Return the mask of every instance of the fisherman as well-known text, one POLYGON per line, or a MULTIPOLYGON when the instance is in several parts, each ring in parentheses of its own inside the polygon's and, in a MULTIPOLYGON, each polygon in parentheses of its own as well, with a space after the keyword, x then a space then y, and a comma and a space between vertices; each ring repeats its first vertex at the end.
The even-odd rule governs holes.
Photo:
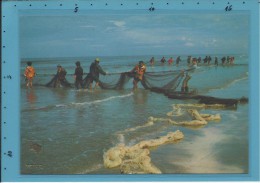
POLYGON ((75 82, 75 86, 78 90, 79 89, 79 85, 80 85, 82 89, 83 87, 83 77, 82 79, 83 75, 83 70, 79 61, 78 61, 74 64, 76 64, 76 67, 74 75, 75 82))
POLYGON ((221 62, 222 60, 222 65, 224 65, 226 60, 226 57, 222 57, 221 62))
POLYGON ((188 73, 183 71, 183 78, 185 75, 185 77, 182 83, 181 92, 189 92, 188 83, 188 82, 191 78, 192 77, 188 75, 188 73))
POLYGON ((208 61, 208 56, 207 56, 203 59, 204 63, 205 65, 208 61))
POLYGON ((143 80, 143 76, 146 71, 146 67, 143 61, 139 61, 139 64, 134 67, 131 71, 131 73, 134 73, 133 86, 133 87, 134 92, 137 88, 137 86, 138 82, 143 80))
POLYGON ((197 58, 194 57, 192 60, 192 65, 197 65, 197 58))
POLYGON ((226 63, 226 64, 230 64, 230 56, 227 56, 226 63))
POLYGON ((32 66, 32 62, 28 61, 27 64, 27 66, 24 73, 25 78, 26 82, 26 86, 32 88, 33 82, 33 80, 36 74, 35 70, 32 66))
POLYGON ((201 63, 201 58, 200 56, 197 60, 198 63, 201 63))
POLYGON ((209 66, 212 59, 211 56, 208 56, 208 61, 207 59, 208 64, 209 66))
POLYGON ((187 60, 187 64, 190 65, 192 60, 192 57, 190 56, 188 56, 187 60))
POLYGON ((215 62, 214 63, 217 67, 218 65, 218 59, 219 58, 215 57, 215 62))
POLYGON ((150 60, 150 64, 152 67, 155 63, 155 60, 153 56, 150 60))
POLYGON ((168 64, 171 65, 172 65, 174 61, 172 57, 170 57, 169 61, 168 59, 168 64))
POLYGON ((90 84, 89 87, 89 89, 93 89, 92 88, 93 81, 97 82, 96 83, 94 88, 98 87, 100 85, 99 74, 106 75, 109 73, 105 72, 99 64, 100 63, 100 59, 98 58, 96 58, 92 64, 91 63, 89 74, 87 76, 87 82, 91 83, 90 84))
POLYGON ((233 55, 230 59, 230 64, 233 65, 234 63, 234 59, 235 59, 233 55))
POLYGON ((57 71, 56 75, 57 81, 56 79, 55 88, 56 86, 59 87, 60 85, 65 86, 69 86, 69 84, 66 79, 65 77, 67 73, 65 69, 60 65, 57 65, 57 71))
POLYGON ((164 64, 166 61, 165 57, 163 56, 161 60, 160 59, 161 64, 164 64))
POLYGON ((178 56, 176 60, 176 66, 178 66, 180 61, 181 61, 180 56, 178 56))

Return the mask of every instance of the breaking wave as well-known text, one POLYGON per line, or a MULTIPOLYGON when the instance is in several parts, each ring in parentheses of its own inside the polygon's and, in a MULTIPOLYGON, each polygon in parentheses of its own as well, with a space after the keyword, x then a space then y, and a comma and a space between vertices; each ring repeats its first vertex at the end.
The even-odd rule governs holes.
MULTIPOLYGON (((73 105, 80 106, 84 105, 88 105, 100 103, 106 102, 114 99, 123 98, 129 97, 133 95, 133 92, 131 92, 131 93, 123 95, 118 96, 114 96, 103 99, 91 101, 90 102, 74 103, 74 102, 70 104, 73 105)), ((58 106, 57 104, 57 107, 61 105, 60 103, 58 106)))
POLYGON ((79 106, 90 105, 95 104, 102 103, 117 99, 129 97, 133 95, 133 92, 131 92, 131 93, 123 95, 116 96, 112 96, 107 98, 95 100, 94 101, 90 101, 78 103, 73 102, 68 104, 62 104, 50 105, 34 108, 29 108, 22 110, 22 112, 26 112, 40 110, 50 110, 55 108, 59 108, 72 107, 79 106))

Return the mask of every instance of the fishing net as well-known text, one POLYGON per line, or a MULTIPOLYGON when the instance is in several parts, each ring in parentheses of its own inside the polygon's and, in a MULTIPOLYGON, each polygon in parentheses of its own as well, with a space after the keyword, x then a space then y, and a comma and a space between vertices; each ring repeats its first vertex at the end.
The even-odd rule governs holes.
POLYGON ((61 79, 63 80, 59 79, 60 78, 56 75, 51 79, 52 80, 45 85, 45 86, 50 87, 56 88, 61 87, 72 87, 72 83, 71 85, 66 79, 61 79))
MULTIPOLYGON (((182 80, 183 76, 183 72, 186 72, 192 70, 190 69, 188 70, 167 71, 155 72, 146 72, 143 77, 143 78, 140 82, 142 86, 146 89, 152 90, 152 91, 164 93, 170 91, 174 91, 179 85, 182 80)), ((122 90, 129 81, 129 80, 133 79, 135 74, 130 72, 125 72, 123 73, 110 75, 102 79, 100 79, 100 87, 103 89, 111 89, 122 90), (120 79, 116 79, 117 76, 120 79)), ((88 78, 86 77, 84 81, 84 87, 88 88, 90 83, 89 81, 88 83, 88 78)))
MULTIPOLYGON (((165 93, 171 91, 175 91, 176 89, 179 85, 183 78, 183 72, 187 72, 192 70, 194 69, 189 69, 187 70, 164 71, 158 72, 146 72, 143 77, 144 78, 140 81, 140 85, 142 85, 144 89, 149 89, 149 90, 161 93, 165 93)), ((131 85, 127 85, 131 87, 132 88, 132 83, 128 81, 133 80, 135 73, 129 72, 125 72, 121 73, 114 73, 107 75, 104 76, 100 75, 99 82, 99 86, 103 89, 121 90, 124 89, 127 83, 131 85)), ((56 74, 47 84, 42 84, 43 86, 56 88, 57 87, 73 87, 74 85, 72 80, 71 84, 67 79, 60 81, 57 76, 56 74)), ((83 88, 90 88, 90 85, 93 83, 87 74, 83 80, 83 88)), ((41 76, 36 76, 39 77, 41 76)))

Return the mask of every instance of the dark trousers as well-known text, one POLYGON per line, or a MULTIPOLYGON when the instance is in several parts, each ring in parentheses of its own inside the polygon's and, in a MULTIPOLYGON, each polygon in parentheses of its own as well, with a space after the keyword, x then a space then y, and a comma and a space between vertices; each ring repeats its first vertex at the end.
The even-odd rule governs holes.
POLYGON ((82 80, 77 80, 75 81, 75 85, 76 89, 79 89, 79 84, 82 89, 83 87, 83 80, 81 79, 82 80))

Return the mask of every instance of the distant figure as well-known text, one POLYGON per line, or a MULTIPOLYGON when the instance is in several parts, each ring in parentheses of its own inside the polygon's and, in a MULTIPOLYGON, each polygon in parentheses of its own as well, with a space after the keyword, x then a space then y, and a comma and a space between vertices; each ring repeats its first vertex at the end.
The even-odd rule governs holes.
POLYGON ((194 65, 192 66, 197 65, 197 58, 194 57, 192 60, 192 65, 194 65))
POLYGON ((214 63, 217 67, 218 65, 218 58, 216 56, 215 59, 214 63))
POLYGON ((170 57, 169 61, 168 59, 168 64, 171 65, 172 65, 174 61, 172 57, 170 57))
POLYGON ((149 62, 150 62, 150 64, 152 67, 155 63, 155 61, 154 57, 152 57, 149 62))
POLYGON ((201 63, 201 58, 200 56, 197 60, 197 63, 201 63))
POLYGON ((134 68, 129 72, 134 73, 133 86, 133 90, 136 90, 137 88, 137 86, 138 82, 143 80, 143 76, 146 71, 146 67, 143 61, 139 61, 139 64, 134 67, 134 68))
POLYGON ((208 61, 207 59, 208 65, 210 65, 211 59, 212 61, 211 56, 208 56, 208 61))
POLYGON ((230 64, 230 56, 227 56, 226 63, 226 64, 230 64))
POLYGON ((103 70, 99 64, 100 60, 99 58, 96 58, 93 63, 92 63, 90 67, 89 74, 87 75, 87 79, 89 83, 90 81, 89 89, 93 89, 92 88, 93 81, 95 81, 95 83, 96 83, 94 88, 98 87, 100 83, 99 76, 99 74, 105 75, 109 74, 103 70))
POLYGON ((203 59, 203 63, 206 64, 208 61, 208 56, 207 56, 203 59))
POLYGON ((78 61, 74 64, 76 64, 76 67, 74 75, 75 81, 75 86, 78 90, 79 89, 79 85, 80 85, 82 89, 83 87, 83 70, 81 66, 79 61, 78 61))
POLYGON ((230 59, 230 64, 233 65, 234 63, 234 59, 236 59, 232 56, 230 59))
POLYGON ((191 75, 190 77, 186 71, 186 75, 183 71, 183 76, 185 76, 185 77, 182 83, 181 92, 189 92, 188 81, 191 79, 191 75))
POLYGON ((191 56, 188 56, 187 60, 187 64, 190 65, 192 60, 191 56))
POLYGON ((178 66, 181 60, 179 55, 176 60, 176 66, 178 66))
POLYGON ((222 65, 224 65, 226 60, 226 57, 222 57, 221 59, 222 63, 222 65))
POLYGON ((28 61, 27 64, 27 66, 24 73, 25 78, 26 82, 26 86, 32 88, 33 84, 33 80, 36 74, 35 70, 32 66, 32 62, 28 61))
POLYGON ((166 61, 165 57, 162 57, 161 61, 160 59, 161 64, 164 64, 166 61))

